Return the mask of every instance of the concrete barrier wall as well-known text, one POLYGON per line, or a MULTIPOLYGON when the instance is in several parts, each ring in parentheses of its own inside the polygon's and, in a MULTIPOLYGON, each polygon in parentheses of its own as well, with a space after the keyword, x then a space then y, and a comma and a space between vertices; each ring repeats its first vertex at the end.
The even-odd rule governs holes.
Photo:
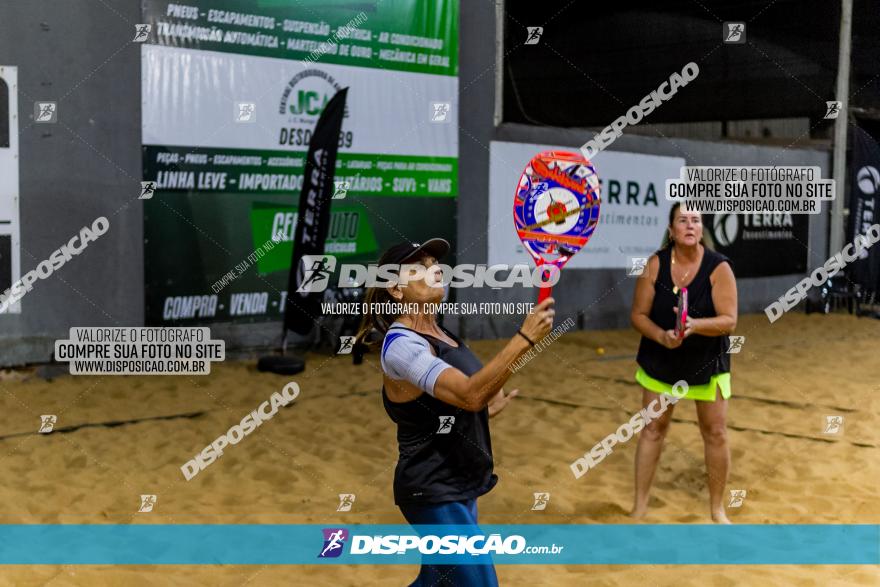
POLYGON ((139 325, 143 323, 143 221, 141 205, 137 200, 141 174, 140 125, 140 45, 131 43, 140 15, 140 4, 135 0, 108 3, 37 0, 0 3, 0 64, 18 67, 20 166, 21 274, 27 273, 101 215, 110 220, 110 230, 46 279, 38 280, 21 301, 21 314, 0 314, 0 367, 49 360, 55 338, 66 338, 70 326, 139 325), (34 124, 34 101, 57 101, 58 121, 53 124, 34 124))

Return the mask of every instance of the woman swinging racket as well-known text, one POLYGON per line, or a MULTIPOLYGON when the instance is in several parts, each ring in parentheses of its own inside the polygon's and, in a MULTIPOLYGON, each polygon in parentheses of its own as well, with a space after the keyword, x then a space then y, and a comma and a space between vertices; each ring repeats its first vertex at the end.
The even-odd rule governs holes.
MULTIPOLYGON (((647 408, 661 393, 681 397, 680 389, 673 390, 673 385, 683 379, 687 384, 686 398, 695 400, 700 430, 703 439, 710 497, 710 511, 713 522, 730 523, 725 513, 723 497, 730 461, 725 424, 727 401, 731 394, 729 342, 728 336, 735 330, 737 319, 737 288, 729 259, 704 245, 702 220, 699 213, 682 210, 678 203, 671 208, 667 235, 668 243, 649 259, 646 269, 637 281, 631 314, 632 324, 642 335, 637 357, 639 368, 635 377, 643 388, 642 405, 647 408), (680 290, 687 288, 687 307, 682 332, 677 332, 675 326, 681 309, 677 307, 680 290)), ((634 506, 631 515, 639 519, 647 513, 650 488, 675 405, 669 405, 660 417, 651 421, 640 434, 636 455, 634 506)))
MULTIPOLYGON (((369 288, 366 299, 367 309, 401 304, 404 309, 418 309, 398 315, 367 312, 358 335, 358 342, 369 344, 368 336, 374 329, 385 337, 380 348, 383 373, 383 402, 387 413, 397 425, 399 457, 394 477, 394 497, 405 518, 412 525, 441 524, 477 525, 476 499, 491 490, 498 480, 494 474, 488 419, 501 411, 518 391, 505 395, 502 386, 510 375, 509 366, 551 330, 554 312, 551 298, 538 305, 503 349, 484 366, 459 338, 439 325, 430 308, 442 300, 444 292, 437 262, 450 250, 448 241, 434 238, 421 245, 402 243, 390 248, 379 261, 379 265, 421 264, 425 270, 424 279, 408 279, 418 273, 401 268, 400 282, 390 287, 369 288)), ((497 581, 493 565, 423 565, 414 586, 495 586, 497 581)))

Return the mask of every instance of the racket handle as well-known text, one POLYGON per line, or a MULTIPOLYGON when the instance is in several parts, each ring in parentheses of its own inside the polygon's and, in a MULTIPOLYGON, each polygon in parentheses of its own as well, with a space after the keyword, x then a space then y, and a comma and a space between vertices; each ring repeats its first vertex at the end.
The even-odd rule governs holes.
POLYGON ((538 302, 539 304, 549 297, 550 297, 551 293, 552 287, 539 288, 539 293, 538 302))

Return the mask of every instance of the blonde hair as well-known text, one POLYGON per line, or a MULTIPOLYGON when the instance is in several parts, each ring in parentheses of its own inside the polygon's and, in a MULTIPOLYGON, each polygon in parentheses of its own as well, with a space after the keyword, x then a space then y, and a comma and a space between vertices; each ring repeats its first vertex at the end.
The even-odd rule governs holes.
POLYGON ((370 348, 374 347, 381 342, 393 322, 400 317, 395 314, 374 312, 372 308, 383 308, 394 307, 396 301, 385 287, 367 287, 364 303, 366 310, 357 333, 355 342, 370 348), (378 332, 378 337, 373 335, 378 332))

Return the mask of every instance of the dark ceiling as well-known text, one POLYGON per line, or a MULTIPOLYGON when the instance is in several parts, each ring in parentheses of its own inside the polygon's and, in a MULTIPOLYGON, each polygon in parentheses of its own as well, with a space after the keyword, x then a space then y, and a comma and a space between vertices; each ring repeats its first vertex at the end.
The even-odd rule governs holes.
MULTIPOLYGON (((651 114, 651 122, 678 122, 797 117, 823 118, 826 100, 833 100, 838 58, 839 2, 835 0, 777 0, 712 2, 701 0, 605 3, 563 0, 521 1, 507 0, 505 26, 504 121, 557 126, 606 126, 688 62, 695 61, 700 67, 699 77, 651 114), (746 43, 738 45, 722 44, 722 21, 746 22, 746 43), (525 45, 527 27, 544 26, 543 34, 537 45, 525 45)), ((880 109, 880 0, 854 0, 851 105, 880 109)))

